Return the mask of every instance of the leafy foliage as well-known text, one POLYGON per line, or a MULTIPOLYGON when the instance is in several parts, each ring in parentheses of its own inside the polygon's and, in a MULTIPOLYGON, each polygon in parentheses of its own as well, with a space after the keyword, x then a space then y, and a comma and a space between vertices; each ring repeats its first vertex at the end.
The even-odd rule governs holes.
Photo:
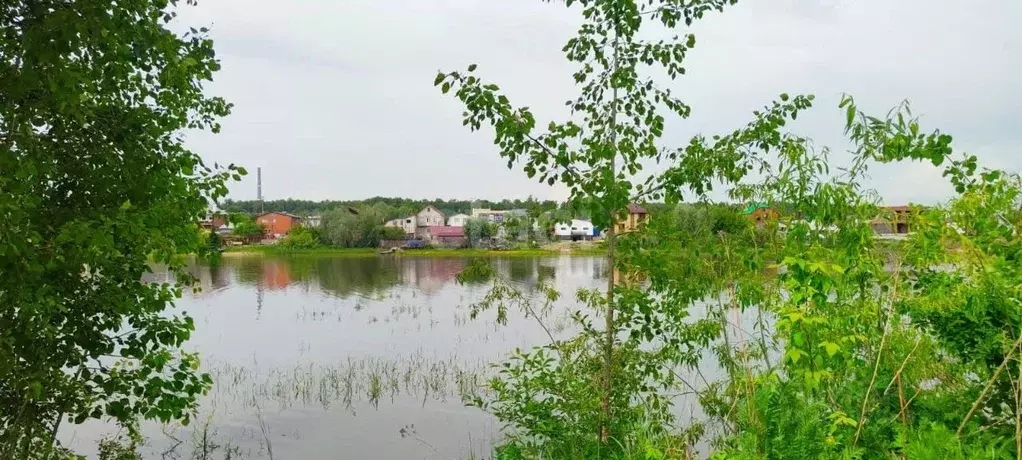
POLYGON ((0 457, 12 459, 47 456, 60 422, 66 417, 76 422, 107 417, 130 428, 138 418, 188 422, 198 396, 210 388, 210 377, 198 372, 198 357, 179 351, 194 327, 191 318, 166 312, 189 279, 174 254, 205 251, 195 227, 210 203, 226 194, 225 182, 246 173, 242 168, 209 166, 180 143, 183 129, 220 130, 216 120, 229 113, 230 105, 219 98, 205 96, 202 86, 220 68, 205 28, 178 35, 166 26, 175 18, 174 1, 25 1, 15 0, 0 7, 0 72, 4 82, 0 95, 0 270, 0 439, 0 457), (183 284, 146 284, 141 279, 149 269, 150 257, 171 267, 183 284))
POLYGON ((279 247, 287 249, 312 249, 319 246, 320 236, 316 230, 304 227, 296 227, 289 232, 281 241, 277 243, 279 247))
POLYGON ((381 227, 380 238, 383 240, 402 240, 406 238, 405 232, 402 228, 394 227, 381 227))
POLYGON ((322 215, 322 223, 320 232, 321 238, 326 244, 342 247, 377 247, 384 234, 383 220, 392 212, 390 207, 384 204, 379 204, 371 206, 363 206, 358 208, 338 207, 322 215))
POLYGON ((477 248, 486 243, 488 239, 496 236, 497 232, 496 225, 484 219, 478 218, 471 218, 466 221, 464 229, 465 234, 471 247, 477 248))
MULTIPOLYGON (((671 77, 684 73, 683 58, 696 39, 654 42, 640 40, 639 28, 657 24, 672 28, 731 2, 580 0, 566 3, 581 8, 584 23, 563 49, 568 59, 578 64, 579 98, 567 102, 573 118, 548 124, 544 132, 528 107, 515 107, 496 85, 481 80, 472 64, 466 71, 439 73, 433 83, 465 103, 464 124, 475 130, 490 126, 509 168, 520 163, 528 176, 569 187, 572 205, 590 214, 597 225, 608 228, 631 200, 702 198, 714 187, 724 187, 736 202, 768 203, 779 218, 753 224, 731 207, 689 203, 657 216, 641 230, 607 238, 610 281, 606 292, 579 291, 575 338, 552 337, 549 345, 515 353, 498 366, 491 400, 472 399, 507 424, 505 443, 496 450, 499 458, 605 458, 638 456, 635 446, 658 446, 662 455, 690 458, 698 439, 713 447, 713 458, 1004 458, 1022 452, 1021 290, 1022 183, 1016 174, 979 169, 976 156, 953 157, 952 137, 939 131, 923 132, 905 103, 882 117, 865 115, 848 96, 839 105, 846 115, 845 132, 854 147, 851 163, 833 169, 826 148, 817 150, 811 140, 782 131, 785 125, 811 106, 814 97, 782 94, 744 127, 723 135, 694 137, 681 149, 660 147, 666 114, 684 118, 689 109, 638 67, 652 64, 671 77), (909 212, 913 234, 904 242, 878 240, 869 223, 884 212, 875 193, 860 185, 872 163, 924 161, 940 168, 959 194, 948 205, 909 212), (678 432, 671 409, 675 394, 695 395, 705 418, 678 432), (666 163, 666 169, 639 182, 634 179, 644 159, 666 163), (708 382, 701 370, 709 365, 722 370, 725 378, 708 382), (606 324, 601 329, 592 323, 601 313, 606 324)), ((533 308, 516 291, 497 281, 482 306, 533 308)))
POLYGON ((257 237, 264 234, 264 229, 251 218, 248 215, 240 213, 233 213, 229 215, 229 220, 233 226, 232 233, 237 236, 245 238, 257 237))

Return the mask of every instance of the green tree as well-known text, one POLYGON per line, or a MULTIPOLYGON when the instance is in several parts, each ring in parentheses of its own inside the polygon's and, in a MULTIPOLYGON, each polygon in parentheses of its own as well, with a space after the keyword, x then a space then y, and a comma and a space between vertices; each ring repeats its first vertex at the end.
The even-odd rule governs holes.
POLYGON ((382 236, 384 219, 393 212, 392 208, 384 203, 378 203, 374 205, 355 208, 346 206, 336 208, 323 215, 321 236, 323 240, 329 244, 342 247, 374 247, 378 246, 382 236))
POLYGON ((484 219, 478 218, 469 218, 466 222, 464 231, 471 247, 478 248, 485 242, 496 235, 496 225, 484 219))
POLYGON ((291 230, 281 241, 277 243, 279 247, 289 249, 311 249, 319 246, 320 237, 319 233, 314 229, 303 227, 298 227, 291 230))
MULTIPOLYGON (((598 226, 608 227, 628 200, 679 202, 684 194, 705 201, 707 192, 721 185, 735 202, 769 203, 782 212, 779 225, 755 226, 729 205, 693 204, 651 217, 648 226, 619 238, 609 231, 609 282, 606 291, 580 290, 575 298, 604 315, 573 314, 579 335, 562 339, 546 328, 551 343, 511 354, 490 384, 488 396, 469 399, 511 427, 495 454, 499 458, 652 458, 691 457, 695 445, 714 446, 714 459, 806 458, 1018 458, 1022 453, 1022 263, 1022 178, 1000 170, 978 170, 976 156, 952 157, 951 137, 938 131, 923 132, 905 104, 881 118, 860 113, 851 98, 844 98, 845 132, 854 148, 849 164, 834 166, 812 141, 782 129, 811 105, 812 97, 784 95, 758 112, 748 125, 725 135, 697 136, 677 150, 657 147, 666 113, 687 116, 687 108, 640 75, 637 64, 660 65, 671 77, 683 71, 679 63, 695 38, 649 43, 637 39, 639 28, 652 22, 671 27, 733 2, 568 0, 583 9, 584 23, 563 50, 580 66, 575 76, 583 95, 568 103, 578 117, 537 132, 535 117, 527 108, 515 108, 496 86, 479 80, 472 64, 466 72, 440 73, 434 81, 444 93, 453 92, 466 105, 465 123, 473 129, 492 124, 501 153, 511 166, 520 161, 529 176, 569 186, 573 197, 561 210, 592 215, 598 226), (958 194, 948 205, 916 210, 907 241, 892 244, 876 238, 869 222, 883 212, 874 193, 861 185, 871 164, 917 160, 941 167, 958 194), (670 393, 691 394, 707 418, 675 432, 670 393), (667 161, 667 168, 639 183, 633 178, 643 158, 667 161), (707 380, 701 370, 708 359, 725 374, 720 380, 707 380)), ((543 312, 486 264, 473 264, 458 280, 492 278, 494 289, 471 310, 496 309, 499 323, 512 305, 543 324, 543 312)), ((547 290, 543 305, 557 299, 558 292, 547 290)))
MULTIPOLYGON (((560 181, 572 193, 568 205, 573 211, 590 216, 597 227, 607 229, 608 265, 615 268, 616 240, 614 225, 636 193, 643 194, 648 191, 631 180, 644 160, 673 158, 657 144, 664 130, 667 115, 685 119, 691 110, 650 74, 665 74, 672 79, 685 73, 683 59, 696 42, 693 34, 669 40, 645 40, 640 37, 676 27, 683 21, 687 26, 708 12, 720 10, 735 0, 698 0, 685 3, 667 0, 624 1, 614 0, 568 0, 567 7, 580 7, 584 20, 576 35, 562 47, 568 60, 578 65, 573 77, 580 88, 580 96, 567 102, 573 117, 565 122, 549 122, 547 131, 539 131, 535 115, 526 107, 514 107, 497 85, 484 82, 476 73, 476 65, 470 65, 465 72, 438 73, 433 83, 445 93, 451 92, 466 105, 464 123, 475 131, 487 123, 495 129, 495 142, 510 165, 521 161, 526 174, 551 185, 560 181), (646 72, 648 66, 659 67, 652 72, 646 72)), ((599 427, 591 427, 600 433, 601 443, 608 443, 616 425, 623 429, 627 413, 636 413, 626 391, 614 393, 614 368, 628 370, 634 363, 615 361, 615 339, 621 327, 615 318, 618 309, 615 300, 616 271, 612 269, 602 298, 586 297, 603 310, 600 376, 591 382, 601 387, 599 427)), ((707 177, 686 177, 702 184, 707 177)))
POLYGON ((403 228, 395 227, 381 227, 379 230, 380 238, 384 240, 403 240, 406 238, 406 234, 403 228))
POLYGON ((194 328, 191 318, 167 311, 190 278, 173 255, 205 250, 195 229, 212 201, 226 194, 225 181, 245 173, 239 168, 215 169, 181 144, 183 130, 219 130, 217 119, 228 114, 230 106, 221 99, 206 96, 202 87, 220 67, 204 28, 179 35, 169 28, 176 2, 141 0, 133 2, 12 0, 0 7, 0 76, 0 216, 0 368, 0 457, 7 459, 47 457, 62 419, 78 422, 108 417, 131 429, 139 419, 188 422, 198 396, 209 389, 210 377, 198 372, 198 357, 179 350, 194 328), (179 284, 144 284, 151 258, 168 265, 178 276, 179 284))
POLYGON ((528 237, 531 230, 531 222, 527 216, 506 218, 502 225, 506 233, 508 240, 513 241, 517 241, 524 237, 528 237))
POLYGON ((244 238, 249 238, 263 235, 264 231, 263 227, 258 224, 246 214, 240 213, 233 213, 229 216, 229 220, 233 226, 232 233, 237 236, 244 238))

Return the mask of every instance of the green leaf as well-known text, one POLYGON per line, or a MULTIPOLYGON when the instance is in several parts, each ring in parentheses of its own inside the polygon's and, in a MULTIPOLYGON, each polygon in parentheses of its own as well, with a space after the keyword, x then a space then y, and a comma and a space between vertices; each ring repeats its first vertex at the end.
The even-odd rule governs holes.
POLYGON ((130 200, 126 200, 121 204, 120 209, 123 210, 127 210, 131 208, 132 206, 130 200))
POLYGON ((839 345, 835 343, 831 342, 824 342, 822 345, 827 352, 828 356, 833 357, 840 349, 839 345))
POLYGON ((468 71, 470 72, 474 71, 477 67, 477 65, 475 64, 470 64, 468 67, 468 71))
POLYGON ((446 77, 444 73, 440 72, 441 73, 438 73, 434 80, 434 86, 438 85, 444 81, 446 77))

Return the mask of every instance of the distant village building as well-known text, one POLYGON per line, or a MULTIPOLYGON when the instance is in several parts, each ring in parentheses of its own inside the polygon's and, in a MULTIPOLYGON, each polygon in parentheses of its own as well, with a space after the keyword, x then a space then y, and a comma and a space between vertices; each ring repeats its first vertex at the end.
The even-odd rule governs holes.
POLYGON ((447 220, 447 225, 455 227, 463 227, 466 225, 467 221, 471 216, 464 214, 456 214, 451 216, 447 220))
POLYGON ((214 232, 218 230, 227 225, 227 219, 225 215, 218 213, 214 213, 212 212, 207 215, 207 217, 200 222, 200 227, 214 232))
POLYGON ((390 220, 385 223, 385 227, 392 227, 401 228, 405 232, 406 236, 415 236, 417 225, 417 216, 412 215, 407 217, 390 220))
POLYGON ((523 217, 528 214, 526 210, 522 209, 500 210, 494 210, 487 208, 473 208, 471 216, 473 218, 480 218, 495 223, 502 223, 507 219, 513 217, 523 217))
POLYGON ((871 226, 877 235, 905 235, 911 232, 910 224, 912 217, 912 211, 910 206, 889 206, 884 208, 884 215, 877 217, 871 221, 871 226))
POLYGON ((424 239, 429 241, 436 246, 451 248, 460 248, 465 246, 467 242, 464 231, 464 227, 448 226, 429 226, 425 228, 424 239))
POLYGON ((434 206, 432 205, 426 205, 417 215, 417 224, 419 227, 428 226, 443 226, 446 219, 444 213, 434 206))
POLYGON ((561 240, 580 241, 587 241, 592 240, 595 235, 595 228, 589 220, 573 219, 570 223, 557 223, 554 227, 554 237, 561 240))
POLYGON ((302 218, 292 214, 281 212, 271 212, 261 214, 256 217, 256 223, 264 229, 264 234, 267 238, 274 239, 278 239, 284 236, 294 228, 301 225, 302 218))
POLYGON ((618 222, 615 228, 615 232, 620 234, 630 232, 639 229, 641 225, 645 224, 648 215, 646 210, 637 204, 631 203, 627 206, 628 216, 623 220, 618 222))
POLYGON ((446 220, 446 215, 433 205, 426 205, 419 213, 407 217, 389 220, 383 224, 387 227, 402 228, 407 237, 413 237, 428 240, 429 236, 428 228, 432 226, 445 226, 446 220))
POLYGON ((303 226, 313 228, 317 228, 321 227, 322 219, 320 215, 313 215, 303 218, 303 226))
POLYGON ((424 239, 428 239, 428 227, 433 226, 444 226, 446 222, 446 215, 433 205, 426 205, 416 216, 416 226, 415 235, 420 238, 424 239))

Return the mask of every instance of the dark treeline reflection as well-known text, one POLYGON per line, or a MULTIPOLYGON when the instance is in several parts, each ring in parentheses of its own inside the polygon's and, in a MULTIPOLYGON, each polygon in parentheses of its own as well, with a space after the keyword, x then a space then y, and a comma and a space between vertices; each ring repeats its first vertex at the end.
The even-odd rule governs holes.
MULTIPOLYGON (((189 262, 189 271, 199 279, 203 290, 220 290, 232 284, 257 287, 261 290, 300 289, 315 289, 337 297, 382 295, 397 287, 413 287, 418 291, 427 295, 438 291, 445 286, 456 283, 456 276, 472 262, 472 258, 392 257, 268 256, 229 256, 214 264, 194 259, 189 262)), ((486 258, 500 276, 522 289, 531 292, 542 283, 554 284, 559 274, 575 277, 583 276, 599 279, 605 279, 605 260, 600 257, 516 257, 502 258, 486 258)), ((155 267, 147 281, 161 282, 168 281, 169 276, 164 268, 155 267)), ((486 282, 470 283, 479 286, 486 282)))

